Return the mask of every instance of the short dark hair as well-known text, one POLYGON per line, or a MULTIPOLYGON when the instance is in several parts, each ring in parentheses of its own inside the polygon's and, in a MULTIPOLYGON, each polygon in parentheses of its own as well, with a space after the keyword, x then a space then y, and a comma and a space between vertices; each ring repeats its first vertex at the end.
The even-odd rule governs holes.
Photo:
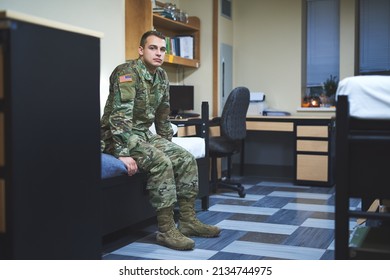
POLYGON ((155 30, 151 30, 146 32, 142 35, 140 42, 140 46, 145 47, 146 41, 149 36, 156 36, 161 39, 164 39, 165 41, 165 36, 160 32, 155 30))

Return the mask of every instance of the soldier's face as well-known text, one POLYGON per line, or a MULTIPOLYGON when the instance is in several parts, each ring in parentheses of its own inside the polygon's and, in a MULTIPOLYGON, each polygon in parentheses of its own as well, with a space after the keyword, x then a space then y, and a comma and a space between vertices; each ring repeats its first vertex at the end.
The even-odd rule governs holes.
POLYGON ((153 72, 155 71, 157 67, 161 66, 163 64, 166 50, 166 45, 165 40, 153 35, 147 38, 146 42, 145 47, 140 46, 139 49, 139 54, 149 71, 153 72))

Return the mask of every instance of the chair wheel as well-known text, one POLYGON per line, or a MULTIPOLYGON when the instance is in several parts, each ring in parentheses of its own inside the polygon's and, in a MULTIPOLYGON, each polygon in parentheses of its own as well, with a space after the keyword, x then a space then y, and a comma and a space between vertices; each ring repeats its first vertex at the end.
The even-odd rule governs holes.
POLYGON ((239 188, 238 186, 238 193, 241 198, 243 198, 247 195, 246 194, 244 187, 240 186, 239 188))

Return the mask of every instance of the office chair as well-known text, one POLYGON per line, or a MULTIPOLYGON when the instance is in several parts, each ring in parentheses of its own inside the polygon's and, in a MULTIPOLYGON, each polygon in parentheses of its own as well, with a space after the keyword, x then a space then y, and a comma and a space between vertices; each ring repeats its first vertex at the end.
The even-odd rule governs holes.
MULTIPOLYGON (((217 190, 217 187, 221 187, 236 190, 241 198, 246 196, 244 187, 239 183, 231 181, 231 158, 233 155, 242 151, 243 142, 246 136, 246 116, 250 100, 250 95, 249 90, 245 87, 236 87, 229 95, 223 109, 221 117, 212 119, 210 126, 220 125, 220 136, 212 137, 209 138, 209 155, 211 158, 211 184, 214 194, 217 190), (224 158, 227 157, 227 177, 225 178, 217 179, 217 158, 224 158)), ((241 166, 243 163, 241 160, 241 166)))

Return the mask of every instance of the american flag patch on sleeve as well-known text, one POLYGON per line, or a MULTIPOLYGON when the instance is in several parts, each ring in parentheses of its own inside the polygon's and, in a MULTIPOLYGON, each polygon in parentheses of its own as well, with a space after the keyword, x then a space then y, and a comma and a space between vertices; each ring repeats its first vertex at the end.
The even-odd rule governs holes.
POLYGON ((125 75, 123 75, 119 77, 119 82, 122 83, 127 82, 131 82, 132 80, 132 79, 131 75, 127 74, 125 75))

